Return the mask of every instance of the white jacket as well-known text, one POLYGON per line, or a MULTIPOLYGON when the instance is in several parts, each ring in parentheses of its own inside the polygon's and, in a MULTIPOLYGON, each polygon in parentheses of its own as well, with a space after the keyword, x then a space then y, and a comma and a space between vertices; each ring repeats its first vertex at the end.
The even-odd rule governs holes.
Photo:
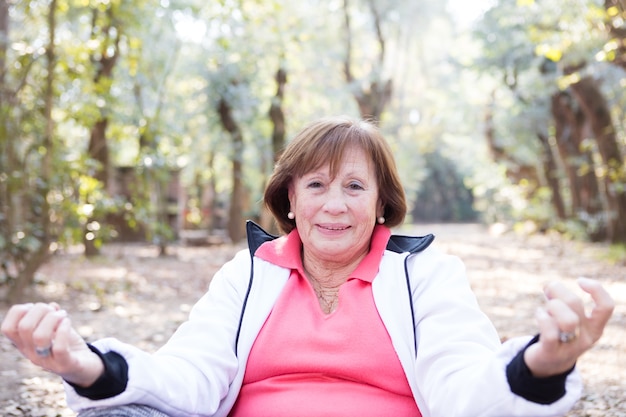
MULTIPOLYGON (((543 405, 528 401, 512 393, 506 378, 505 369, 510 360, 528 343, 529 337, 510 339, 502 345, 491 322, 481 311, 466 278, 464 265, 458 258, 444 254, 432 247, 414 254, 385 251, 378 274, 372 283, 375 303, 405 372, 416 402, 424 417, 505 417, 520 416, 535 417, 564 415, 580 397, 582 385, 578 372, 574 371, 567 378, 566 395, 550 405, 543 405), (412 306, 409 302, 404 259, 410 279, 412 306)), ((223 417, 227 416, 239 393, 251 347, 291 272, 242 251, 220 269, 211 281, 209 291, 194 305, 187 322, 183 323, 168 342, 153 355, 112 338, 101 340, 93 344, 103 352, 114 350, 125 358, 129 366, 129 378, 126 390, 115 397, 94 401, 80 396, 66 384, 68 405, 77 412, 87 408, 136 403, 150 405, 173 417, 210 416, 223 417), (251 258, 254 271, 250 275, 251 258)))

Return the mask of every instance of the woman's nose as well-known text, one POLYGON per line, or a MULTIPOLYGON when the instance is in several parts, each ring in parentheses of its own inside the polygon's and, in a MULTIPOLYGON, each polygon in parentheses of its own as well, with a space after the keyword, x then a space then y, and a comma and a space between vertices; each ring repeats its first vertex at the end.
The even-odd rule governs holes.
POLYGON ((324 206, 327 211, 331 213, 339 213, 345 211, 347 207, 345 199, 345 195, 339 187, 332 187, 328 190, 326 202, 325 202, 324 206))

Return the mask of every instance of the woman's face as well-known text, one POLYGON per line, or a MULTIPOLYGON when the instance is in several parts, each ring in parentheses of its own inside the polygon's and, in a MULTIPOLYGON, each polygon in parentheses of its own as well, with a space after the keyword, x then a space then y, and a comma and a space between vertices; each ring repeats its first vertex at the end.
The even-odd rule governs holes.
POLYGON ((315 261, 347 264, 360 260, 368 252, 370 239, 377 217, 383 215, 383 209, 379 199, 379 191, 371 159, 363 150, 357 147, 351 147, 346 150, 335 178, 331 178, 328 164, 295 179, 290 186, 289 191, 290 208, 295 215, 296 226, 301 237, 306 258, 315 261))

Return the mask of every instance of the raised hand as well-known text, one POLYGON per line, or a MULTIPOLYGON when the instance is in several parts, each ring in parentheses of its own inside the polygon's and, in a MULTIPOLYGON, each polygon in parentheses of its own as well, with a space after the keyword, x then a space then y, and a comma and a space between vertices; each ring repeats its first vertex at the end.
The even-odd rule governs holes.
POLYGON ((60 309, 56 303, 17 304, 10 308, 2 323, 1 328, 2 333, 8 337, 20 352, 33 363, 60 376, 66 380, 80 386, 86 387, 92 384, 104 372, 104 366, 100 358, 93 352, 89 348, 83 339, 72 327, 66 312, 60 309))
POLYGON ((606 325, 611 316, 614 309, 614 301, 610 295, 599 282, 581 277, 577 282, 582 290, 591 295, 594 304, 590 312, 585 311, 585 307, 582 299, 560 282, 554 282, 547 285, 544 291, 547 299, 546 305, 538 309, 536 316, 540 332, 539 341, 528 348, 524 355, 524 360, 535 377, 545 377, 562 373, 572 368, 580 356, 594 345, 601 336, 606 325))

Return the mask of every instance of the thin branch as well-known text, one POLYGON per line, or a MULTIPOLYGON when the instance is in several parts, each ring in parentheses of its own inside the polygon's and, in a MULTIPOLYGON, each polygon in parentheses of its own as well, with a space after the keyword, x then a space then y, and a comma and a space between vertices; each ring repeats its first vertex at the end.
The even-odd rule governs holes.
POLYGON ((344 72, 348 83, 351 83, 354 79, 351 69, 352 44, 351 29, 351 22, 349 12, 349 0, 344 0, 343 6, 345 22, 346 36, 346 55, 344 63, 344 72))
POLYGON ((374 22, 378 41, 380 48, 379 59, 378 59, 381 70, 382 69, 385 53, 385 39, 382 32, 381 18, 380 14, 376 8, 374 0, 369 0, 370 9, 374 18, 374 22))

